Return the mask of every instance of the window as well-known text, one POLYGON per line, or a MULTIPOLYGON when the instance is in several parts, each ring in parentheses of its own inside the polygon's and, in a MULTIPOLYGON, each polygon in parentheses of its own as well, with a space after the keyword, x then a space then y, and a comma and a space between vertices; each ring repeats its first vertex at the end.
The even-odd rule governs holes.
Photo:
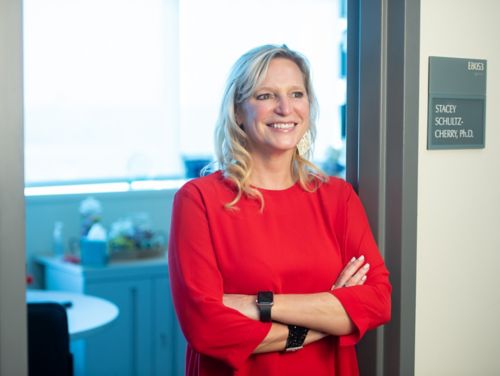
POLYGON ((174 178, 184 176, 183 158, 210 158, 213 153, 213 131, 226 76, 235 59, 249 49, 264 43, 283 43, 305 54, 311 61, 314 83, 320 104, 316 160, 324 160, 330 148, 341 149, 343 144, 341 130, 341 107, 345 102, 345 86, 341 71, 340 47, 346 24, 339 16, 340 7, 336 0, 213 0, 24 0, 25 115, 26 185, 41 185, 51 183, 84 182, 174 178))

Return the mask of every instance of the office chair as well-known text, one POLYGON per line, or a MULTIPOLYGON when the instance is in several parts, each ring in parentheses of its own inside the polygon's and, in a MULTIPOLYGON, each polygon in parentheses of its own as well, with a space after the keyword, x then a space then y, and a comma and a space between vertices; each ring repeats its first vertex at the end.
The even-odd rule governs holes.
POLYGON ((73 376, 73 362, 72 355, 69 348, 69 338, 67 316, 65 308, 61 305, 56 303, 27 303, 28 321, 28 366, 29 376, 73 376))

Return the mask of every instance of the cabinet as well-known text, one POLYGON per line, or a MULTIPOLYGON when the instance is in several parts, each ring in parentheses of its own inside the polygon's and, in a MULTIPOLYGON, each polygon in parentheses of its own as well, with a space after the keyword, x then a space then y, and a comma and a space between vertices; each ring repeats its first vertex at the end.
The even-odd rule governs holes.
POLYGON ((37 261, 44 267, 45 288, 53 290, 73 291, 101 297, 110 301, 117 305, 120 311, 119 316, 115 322, 101 332, 82 340, 71 342, 74 357, 75 375, 90 376, 147 376, 184 375, 185 342, 177 322, 172 303, 169 283, 167 262, 165 258, 114 263, 104 267, 85 267, 64 262, 58 259, 40 256, 37 261))

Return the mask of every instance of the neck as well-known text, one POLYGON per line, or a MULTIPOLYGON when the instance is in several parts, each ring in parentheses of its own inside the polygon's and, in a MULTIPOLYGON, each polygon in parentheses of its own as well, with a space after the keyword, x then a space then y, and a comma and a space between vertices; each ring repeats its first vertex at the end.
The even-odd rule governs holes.
POLYGON ((252 185, 261 188, 275 190, 286 189, 293 185, 295 182, 292 175, 291 164, 292 160, 291 155, 284 155, 276 158, 266 158, 264 159, 256 157, 252 158, 252 174, 250 180, 252 185))

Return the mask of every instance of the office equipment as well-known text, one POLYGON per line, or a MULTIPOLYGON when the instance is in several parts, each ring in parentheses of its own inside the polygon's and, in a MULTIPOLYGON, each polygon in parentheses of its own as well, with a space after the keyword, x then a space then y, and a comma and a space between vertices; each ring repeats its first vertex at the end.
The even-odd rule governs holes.
POLYGON ((112 323, 119 316, 119 310, 116 305, 104 299, 79 293, 61 291, 45 290, 27 290, 26 295, 27 304, 42 303, 57 303, 64 308, 67 316, 67 321, 68 333, 73 341, 88 337, 97 333, 112 323))
POLYGON ((66 310, 61 304, 55 303, 27 303, 28 331, 28 366, 29 376, 69 376, 73 375, 73 368, 72 355, 70 351, 68 324, 66 310))

